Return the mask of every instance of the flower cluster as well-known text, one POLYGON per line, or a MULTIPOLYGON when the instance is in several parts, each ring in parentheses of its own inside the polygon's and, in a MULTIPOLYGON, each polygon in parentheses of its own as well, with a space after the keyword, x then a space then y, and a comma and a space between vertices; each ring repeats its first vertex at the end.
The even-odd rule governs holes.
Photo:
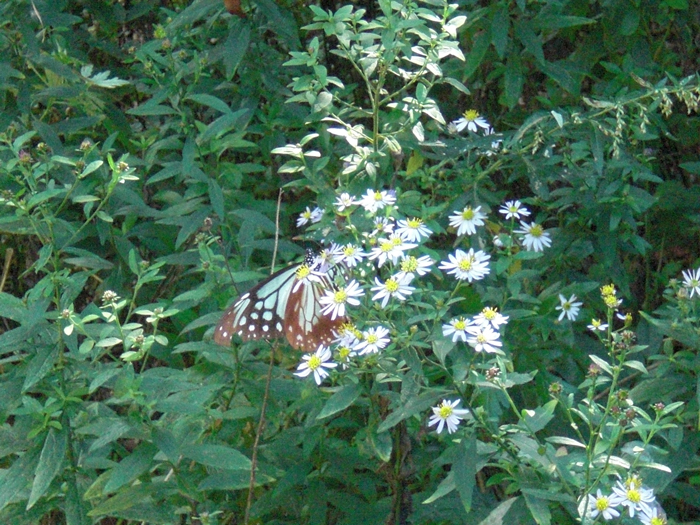
POLYGON ((640 479, 635 475, 624 481, 620 480, 614 485, 610 494, 604 494, 599 488, 595 496, 591 494, 586 496, 588 503, 587 513, 590 518, 595 519, 600 516, 607 521, 619 517, 621 513, 626 511, 630 518, 638 517, 643 525, 666 525, 667 521, 664 511, 657 501, 652 489, 643 486, 640 479))
POLYGON ((443 325, 442 330, 445 337, 451 336, 453 342, 462 341, 473 347, 476 352, 497 353, 502 353, 501 349, 502 345, 499 332, 500 326, 505 325, 508 320, 508 316, 505 316, 498 312, 496 308, 486 307, 474 318, 468 319, 462 316, 453 319, 447 324, 443 325))

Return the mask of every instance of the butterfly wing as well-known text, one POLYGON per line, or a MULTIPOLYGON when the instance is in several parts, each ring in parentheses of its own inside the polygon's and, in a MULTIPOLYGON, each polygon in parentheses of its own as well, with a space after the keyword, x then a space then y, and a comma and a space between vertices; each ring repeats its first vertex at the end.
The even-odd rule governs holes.
POLYGON ((233 305, 226 310, 216 328, 214 334, 214 340, 218 345, 229 346, 234 333, 240 336, 244 341, 276 338, 284 336, 285 317, 288 300, 295 282, 295 272, 299 265, 292 265, 275 273, 240 297, 233 305))
POLYGON ((285 321, 284 326, 287 339, 292 347, 307 352, 314 352, 321 344, 328 345, 334 340, 342 325, 347 322, 347 318, 338 316, 333 320, 328 316, 322 313, 322 306, 319 300, 326 290, 335 287, 330 278, 324 278, 320 283, 312 282, 299 286, 297 290, 293 290, 287 302, 284 317, 285 321))

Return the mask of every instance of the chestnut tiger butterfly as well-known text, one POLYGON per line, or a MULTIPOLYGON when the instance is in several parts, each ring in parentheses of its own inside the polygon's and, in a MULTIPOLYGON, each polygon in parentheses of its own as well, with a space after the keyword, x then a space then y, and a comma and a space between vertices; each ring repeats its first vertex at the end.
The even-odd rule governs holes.
POLYGON ((324 271, 328 264, 308 249, 304 262, 281 269, 249 290, 225 311, 214 332, 214 342, 224 346, 229 346, 233 335, 237 333, 244 341, 280 338, 284 336, 292 347, 307 352, 314 352, 322 344, 326 345, 336 338, 336 333, 347 320, 345 317, 337 317, 333 320, 321 312, 322 307, 318 300, 326 290, 335 287, 333 279, 337 271, 336 266, 324 271))

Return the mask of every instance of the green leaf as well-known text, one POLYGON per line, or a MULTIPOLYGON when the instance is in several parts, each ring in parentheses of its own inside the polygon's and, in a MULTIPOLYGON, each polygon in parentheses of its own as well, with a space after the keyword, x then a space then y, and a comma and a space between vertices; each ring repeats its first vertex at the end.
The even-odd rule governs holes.
POLYGON ((27 451, 16 459, 7 470, 0 471, 0 510, 10 503, 19 501, 24 498, 23 494, 32 482, 35 475, 37 465, 40 454, 39 446, 27 451))
POLYGON ((201 464, 206 466, 228 470, 249 470, 251 466, 250 460, 237 450, 223 445, 202 444, 200 445, 191 445, 183 449, 182 452, 185 456, 201 464))
POLYGON ((228 37, 224 45, 225 52, 223 60, 225 68, 226 79, 230 81, 232 80, 240 63, 245 55, 250 44, 251 32, 249 24, 241 20, 236 20, 231 26, 228 37))
POLYGON ((335 414, 347 408, 358 398, 362 391, 361 385, 354 383, 342 387, 330 397, 316 418, 320 420, 335 414))
POLYGON ((66 456, 66 452, 68 441, 68 431, 66 425, 60 430, 51 428, 46 436, 37 467, 31 491, 27 505, 27 509, 30 509, 45 493, 51 483, 60 471, 66 456))
POLYGON ((421 412, 425 412, 437 403, 446 393, 432 390, 426 392, 419 396, 411 399, 406 403, 397 408, 394 412, 390 413, 384 421, 379 426, 377 430, 378 433, 386 432, 397 424, 405 419, 421 412))
POLYGON ((143 442, 134 450, 119 462, 112 470, 110 474, 109 480, 105 485, 103 491, 107 493, 113 492, 130 482, 149 470, 153 462, 153 458, 158 451, 154 445, 148 442, 143 442))
POLYGON ((209 94, 194 94, 189 96, 184 100, 191 100, 199 104, 207 106, 220 112, 224 114, 228 114, 232 113, 232 112, 228 104, 219 98, 209 94))
POLYGON ((23 386, 23 393, 29 390, 35 385, 43 379, 52 369, 58 358, 59 353, 57 346, 49 346, 47 347, 39 347, 35 356, 32 358, 27 367, 25 380, 23 386))
POLYGON ((92 517, 107 515, 112 515, 136 505, 143 501, 150 500, 151 496, 155 489, 151 484, 140 484, 129 487, 116 495, 100 504, 97 505, 87 514, 92 517))
POLYGON ((504 98, 508 107, 512 108, 517 104, 522 92, 524 81, 520 57, 517 55, 510 55, 507 62, 504 77, 504 98))
POLYGON ((451 469, 455 474, 455 485, 458 491, 463 507, 467 513, 471 512, 473 491, 475 486, 477 454, 476 443, 476 436, 473 435, 463 439, 461 444, 458 445, 456 457, 451 469))
POLYGON ((509 39, 509 31, 510 21, 508 7, 509 6, 505 5, 495 11, 491 26, 491 40, 497 53, 500 58, 504 58, 509 39))

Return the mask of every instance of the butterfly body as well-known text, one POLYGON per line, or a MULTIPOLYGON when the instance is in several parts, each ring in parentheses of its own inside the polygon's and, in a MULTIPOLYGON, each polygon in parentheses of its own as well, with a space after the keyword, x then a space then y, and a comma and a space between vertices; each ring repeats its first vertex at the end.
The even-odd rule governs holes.
POLYGON ((316 256, 308 252, 304 263, 293 265, 278 271, 254 287, 242 296, 230 307, 224 313, 214 332, 214 341, 220 345, 229 346, 234 333, 245 341, 286 337, 292 347, 308 352, 313 352, 321 345, 328 345, 335 338, 335 334, 346 321, 344 317, 331 318, 322 314, 319 299, 327 288, 334 286, 331 278, 327 273, 315 274, 313 279, 304 279, 300 276, 302 265, 312 269, 317 265, 316 256))

